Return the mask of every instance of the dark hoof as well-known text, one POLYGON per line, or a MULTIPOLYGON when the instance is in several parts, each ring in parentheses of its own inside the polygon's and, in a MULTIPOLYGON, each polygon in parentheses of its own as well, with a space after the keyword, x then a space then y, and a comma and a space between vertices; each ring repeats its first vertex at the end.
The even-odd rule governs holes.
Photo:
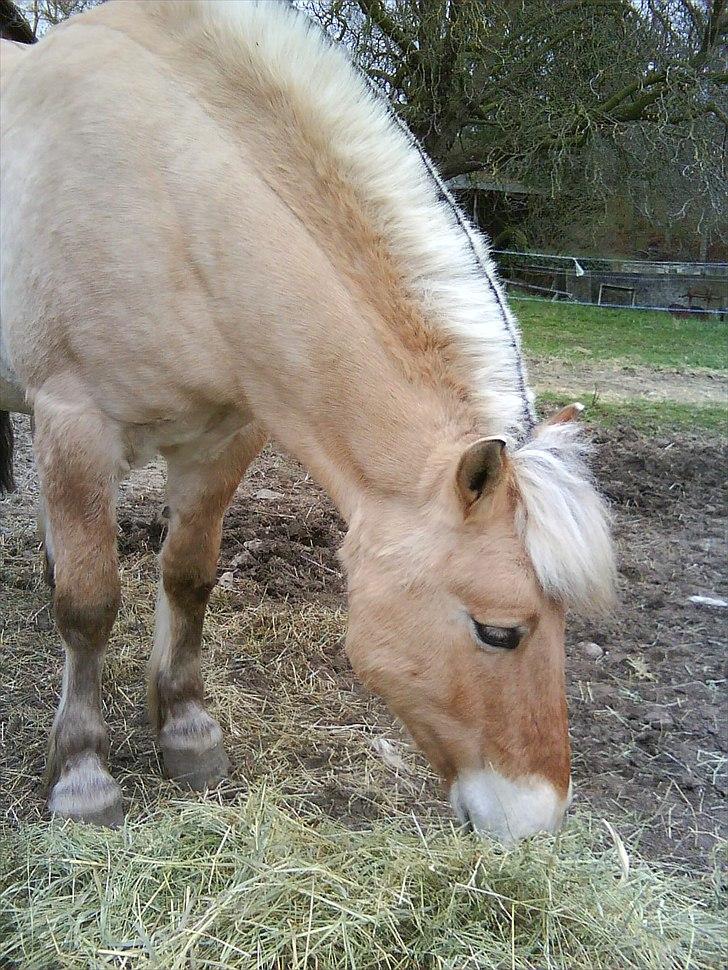
POLYGON ((53 787, 48 798, 48 810, 52 815, 99 826, 116 828, 122 824, 124 818, 122 793, 120 787, 102 766, 98 757, 94 755, 79 760, 65 770, 53 787))
POLYGON ((198 791, 203 791, 208 788, 214 788, 227 777, 230 765, 229 760, 225 752, 222 741, 218 741, 210 748, 200 752, 184 749, 161 746, 167 776, 182 785, 198 791))

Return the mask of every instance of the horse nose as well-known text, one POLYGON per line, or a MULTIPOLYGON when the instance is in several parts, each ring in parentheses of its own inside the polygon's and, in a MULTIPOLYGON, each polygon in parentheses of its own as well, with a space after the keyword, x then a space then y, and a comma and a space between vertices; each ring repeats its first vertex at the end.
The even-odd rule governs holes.
POLYGON ((553 785, 544 778, 533 776, 512 780, 491 769, 460 774, 451 787, 450 798, 454 811, 463 824, 480 834, 489 835, 508 845, 539 832, 555 832, 560 829, 571 798, 571 783, 566 794, 560 794, 553 785))

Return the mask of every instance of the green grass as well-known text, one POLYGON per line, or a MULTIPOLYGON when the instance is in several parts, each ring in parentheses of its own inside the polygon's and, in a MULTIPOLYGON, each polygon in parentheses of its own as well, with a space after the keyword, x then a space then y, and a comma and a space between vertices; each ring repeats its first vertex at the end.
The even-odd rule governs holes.
POLYGON ((356 832, 330 819, 285 808, 269 788, 259 788, 237 804, 225 807, 206 801, 179 804, 147 821, 129 823, 116 833, 70 823, 26 825, 0 838, 0 965, 36 970, 62 968, 227 968, 245 970, 451 970, 468 967, 495 970, 719 970, 728 958, 717 879, 685 877, 629 856, 619 836, 588 816, 577 817, 558 837, 537 837, 509 851, 457 832, 448 823, 432 821, 424 834, 411 818, 397 818, 356 832))
MULTIPOLYGON (((603 402, 598 397, 596 401, 587 399, 582 401, 587 407, 584 416, 587 423, 610 427, 625 424, 647 433, 668 433, 673 430, 683 432, 697 429, 718 434, 728 434, 728 407, 691 405, 671 402, 657 402, 638 400, 617 403, 603 402)), ((540 414, 546 415, 571 402, 573 398, 549 392, 538 394, 538 409, 540 414)))
POLYGON ((526 301, 514 299, 512 304, 521 324, 526 352, 536 357, 555 357, 572 360, 619 360, 659 367, 728 369, 728 325, 714 318, 696 319, 675 319, 668 313, 575 306, 545 301, 526 301))

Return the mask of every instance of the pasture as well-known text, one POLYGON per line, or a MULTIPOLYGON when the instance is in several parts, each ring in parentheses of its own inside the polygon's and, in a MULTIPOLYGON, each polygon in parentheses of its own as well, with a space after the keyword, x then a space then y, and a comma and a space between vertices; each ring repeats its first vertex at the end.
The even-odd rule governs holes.
MULTIPOLYGON (((694 324, 651 316, 649 345, 667 351, 668 337, 652 331, 668 327, 677 356, 667 362, 679 399, 612 393, 622 371, 664 379, 637 338, 643 320, 631 312, 631 328, 607 341, 598 320, 576 320, 581 366, 542 356, 535 373, 544 411, 576 390, 589 403, 598 477, 615 510, 620 559, 620 603, 612 617, 596 626, 572 617, 568 631, 568 683, 576 797, 571 820, 559 837, 537 837, 508 852, 454 831, 435 779, 384 706, 356 684, 343 650, 344 582, 336 554, 344 529, 325 496, 297 464, 271 447, 256 462, 227 513, 219 575, 205 632, 205 667, 211 711, 223 727, 232 764, 230 781, 202 798, 164 781, 144 710, 144 670, 151 640, 164 479, 158 464, 136 474, 124 488, 118 512, 124 601, 108 654, 106 680, 113 769, 124 789, 128 820, 118 833, 44 821, 42 786, 46 739, 60 687, 62 661, 33 530, 34 475, 27 422, 18 420, 17 493, 0 501, 0 638, 4 660, 0 673, 1 790, 0 965, 24 967, 310 967, 717 968, 724 965, 726 740, 725 727, 724 610, 694 605, 690 595, 725 595, 725 410, 715 398, 706 406, 701 383, 726 390, 725 330, 717 325, 701 331, 700 372, 680 370, 679 350, 694 324)), ((580 310, 530 304, 522 315, 526 352, 557 353, 550 330, 555 314, 575 319, 580 310)))

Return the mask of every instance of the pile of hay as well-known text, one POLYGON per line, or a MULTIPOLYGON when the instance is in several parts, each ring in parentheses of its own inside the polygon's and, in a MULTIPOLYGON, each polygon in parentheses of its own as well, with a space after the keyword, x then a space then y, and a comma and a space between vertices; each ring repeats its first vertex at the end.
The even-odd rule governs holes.
POLYGON ((263 786, 235 805, 184 802, 114 833, 69 823, 29 824, 3 836, 0 857, 4 859, 0 901, 0 965, 28 968, 72 967, 341 968, 595 968, 613 970, 723 967, 727 957, 717 887, 709 880, 679 878, 633 858, 628 868, 624 848, 596 823, 577 817, 559 837, 536 838, 511 851, 457 833, 445 822, 430 821, 426 834, 406 816, 356 832, 322 815, 296 815, 263 786))
POLYGON ((452 831, 436 781, 377 699, 358 689, 341 649, 345 618, 335 602, 272 602, 246 574, 215 590, 205 628, 205 676, 212 711, 223 727, 234 775, 205 801, 163 780, 152 731, 144 715, 145 669, 152 633, 157 564, 143 526, 164 503, 161 490, 149 492, 127 523, 122 575, 124 602, 107 657, 105 702, 111 737, 111 767, 124 789, 129 821, 118 833, 42 820, 45 747, 61 680, 62 655, 35 553, 28 541, 33 513, 30 498, 0 538, 0 585, 5 593, 0 638, 11 663, 0 665, 0 708, 4 709, 0 797, 6 828, 0 828, 0 969, 182 968, 416 970, 588 970, 702 970, 718 970, 728 963, 716 884, 709 879, 688 879, 632 857, 629 872, 620 842, 588 814, 575 817, 558 838, 536 838, 510 852, 452 831))

